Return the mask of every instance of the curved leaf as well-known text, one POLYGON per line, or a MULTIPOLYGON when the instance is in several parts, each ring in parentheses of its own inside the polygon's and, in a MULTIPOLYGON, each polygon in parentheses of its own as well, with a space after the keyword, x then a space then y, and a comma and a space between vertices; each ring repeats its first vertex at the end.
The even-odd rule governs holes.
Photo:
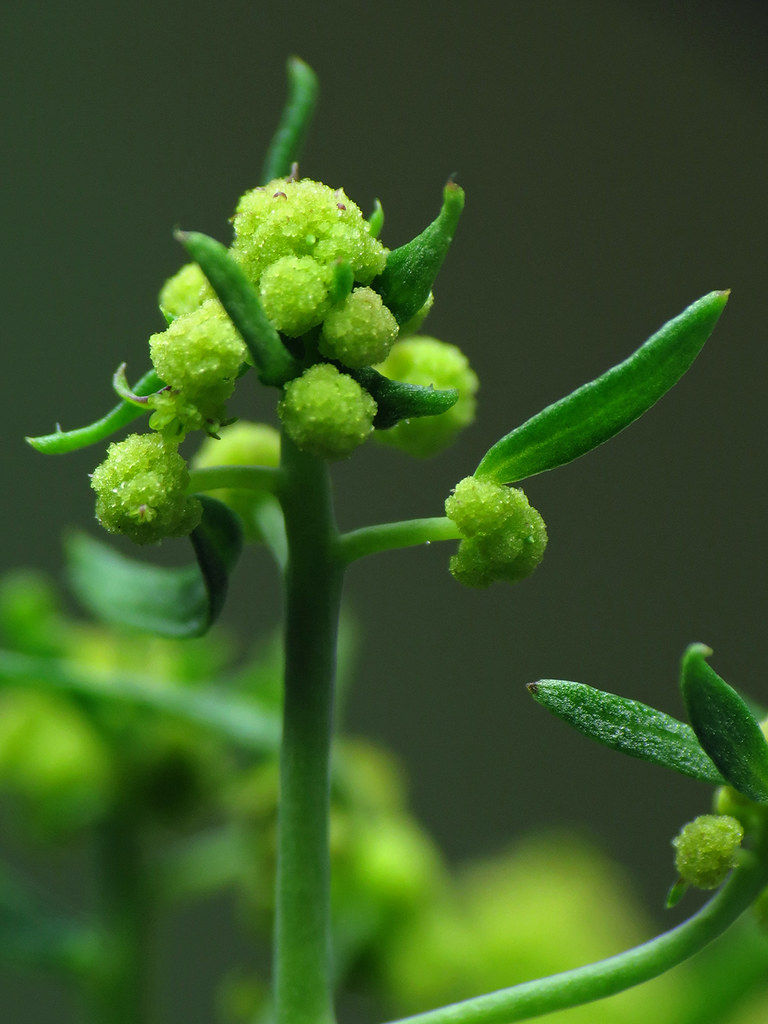
POLYGON ((705 660, 713 651, 703 644, 692 644, 686 651, 682 659, 681 689, 691 724, 702 746, 730 785, 751 799, 760 803, 768 803, 768 743, 745 702, 738 693, 715 673, 705 660))
MULTIPOLYGON (((56 454, 65 453, 80 449, 103 440, 134 420, 147 413, 147 409, 138 407, 135 403, 123 400, 103 417, 87 426, 63 432, 59 427, 53 434, 25 438, 34 449, 47 454, 56 454)), ((149 370, 131 389, 135 396, 148 396, 162 389, 165 385, 154 370, 149 370)))
POLYGON ((177 231, 176 236, 201 268, 251 354, 260 380, 266 384, 280 386, 300 372, 300 368, 285 347, 276 329, 264 312, 258 293, 241 268, 223 244, 202 233, 177 231))
POLYGON ((378 429, 386 429, 392 427, 402 419, 438 415, 450 409, 458 401, 459 393, 456 388, 436 389, 432 386, 417 385, 390 379, 371 367, 356 369, 342 367, 343 372, 351 376, 372 395, 377 404, 377 412, 373 420, 374 426, 378 429))
POLYGON ((610 748, 712 784, 722 784, 724 780, 699 743, 694 732, 689 726, 650 706, 575 682, 555 680, 544 680, 528 685, 528 690, 537 702, 585 735, 610 748))
POLYGON ((622 430, 645 412, 673 386, 690 366, 711 333, 728 299, 729 291, 714 291, 696 301, 675 318, 668 322, 627 359, 596 379, 543 410, 494 444, 479 463, 474 475, 502 484, 513 483, 565 464, 592 450, 622 430))
POLYGON ((454 182, 449 180, 444 189, 442 206, 438 217, 411 241, 389 253, 385 269, 372 285, 380 294, 384 302, 401 325, 408 322, 424 306, 452 240, 464 205, 464 191, 454 182))
POLYGON ((201 523, 190 535, 198 563, 180 568, 165 568, 134 560, 116 551, 108 545, 82 534, 73 536, 67 544, 69 580, 79 600, 96 616, 106 621, 171 637, 191 637, 203 635, 216 619, 224 603, 229 575, 239 555, 242 543, 241 527, 235 515, 222 502, 200 495, 203 511, 201 523))
POLYGON ((299 58, 294 56, 287 61, 288 89, 288 97, 275 133, 268 148, 262 172, 261 183, 265 184, 276 178, 289 176, 294 162, 298 161, 305 136, 314 112, 318 91, 318 81, 311 67, 299 58))

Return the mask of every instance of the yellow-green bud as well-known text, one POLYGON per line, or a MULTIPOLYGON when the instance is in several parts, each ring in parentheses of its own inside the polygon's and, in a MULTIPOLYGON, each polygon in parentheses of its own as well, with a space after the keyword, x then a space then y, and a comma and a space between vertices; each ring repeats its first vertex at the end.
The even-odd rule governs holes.
POLYGON ((475 415, 478 380, 466 357, 458 347, 430 337, 414 337, 396 341, 387 359, 376 368, 391 379, 424 386, 433 386, 437 389, 457 388, 459 395, 458 401, 447 411, 439 415, 403 420, 390 429, 377 431, 377 440, 397 447, 411 455, 425 457, 435 454, 450 445, 460 431, 472 422, 475 415))
POLYGON ((349 455, 373 432, 373 421, 377 406, 371 396, 351 377, 341 373, 332 364, 316 364, 305 371, 303 375, 286 384, 283 398, 278 405, 278 413, 288 436, 300 449, 328 459, 340 459, 349 455))
MULTIPOLYGON (((192 467, 199 468, 222 466, 261 466, 278 467, 280 459, 280 434, 272 425, 239 420, 233 424, 222 429, 219 438, 206 438, 192 461, 192 467)), ((272 495, 253 489, 223 489, 210 491, 211 495, 224 502, 240 516, 248 539, 257 542, 263 538, 254 514, 267 501, 277 501, 272 495)))
POLYGON ((199 265, 195 263, 189 263, 184 266, 174 275, 165 282, 159 294, 159 304, 162 311, 169 319, 174 319, 182 314, 192 312, 198 308, 208 299, 215 297, 213 290, 199 265))
POLYGON ((344 301, 327 315, 323 323, 319 350, 324 354, 351 368, 360 368, 381 362, 388 355, 399 330, 397 321, 384 304, 379 294, 367 287, 358 287, 348 295, 344 301))
POLYGON ((701 815, 683 827, 672 843, 676 850, 675 865, 680 879, 700 889, 714 889, 722 883, 736 862, 736 855, 744 835, 744 829, 739 821, 727 815, 701 815))
POLYGON ((207 301, 198 309, 180 316, 162 332, 153 335, 149 340, 151 360, 160 378, 173 389, 183 393, 190 401, 215 405, 225 401, 231 395, 237 373, 247 354, 246 347, 221 305, 215 299, 207 301))
POLYGON ((110 444, 106 459, 92 474, 91 485, 97 493, 96 515, 104 528, 110 532, 124 534, 139 544, 152 543, 169 536, 183 536, 189 534, 199 523, 202 513, 200 502, 186 493, 189 477, 185 461, 178 453, 176 446, 156 434, 132 435, 120 442, 110 444))
POLYGON ((235 235, 232 251, 253 283, 258 283, 269 265, 286 256, 311 256, 320 263, 330 265, 339 259, 350 263, 356 281, 367 285, 385 268, 387 251, 380 242, 371 235, 369 226, 358 206, 351 201, 340 188, 335 190, 323 184, 307 179, 300 180, 276 179, 266 185, 248 192, 241 197, 233 220, 235 235))
POLYGON ((456 523, 464 538, 450 562, 450 571, 458 581, 468 586, 485 587, 496 581, 516 582, 528 576, 541 561, 547 542, 546 527, 539 513, 531 506, 522 490, 468 477, 459 483, 445 503, 446 515, 456 523))
POLYGON ((284 256, 267 267, 261 277, 259 288, 264 311, 276 328, 290 337, 298 337, 320 323, 330 307, 329 292, 333 276, 330 268, 309 256, 284 256))

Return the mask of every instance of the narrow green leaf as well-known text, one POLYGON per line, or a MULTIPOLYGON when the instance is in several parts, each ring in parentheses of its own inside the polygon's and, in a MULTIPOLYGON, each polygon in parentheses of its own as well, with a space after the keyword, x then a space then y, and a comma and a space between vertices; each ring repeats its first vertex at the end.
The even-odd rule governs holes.
POLYGON ((374 281, 373 286, 380 294, 384 302, 400 324, 406 323, 421 309, 426 302, 454 235, 464 204, 464 192, 455 182, 449 181, 444 188, 442 208, 438 216, 423 232, 406 244, 390 252, 383 273, 374 281))
POLYGON ((537 702, 585 735, 615 750, 711 784, 722 784, 724 780, 699 743, 694 732, 689 726, 650 706, 575 682, 555 680, 544 680, 528 685, 528 690, 537 702))
POLYGON ((232 688, 212 685, 204 688, 191 688, 180 682, 158 687, 156 679, 124 672, 118 674, 95 669, 91 666, 54 657, 30 655, 13 651, 0 650, 0 686, 23 686, 46 692, 63 692, 99 701, 146 709, 205 727, 236 745, 253 753, 272 753, 278 749, 281 729, 280 718, 270 708, 232 692, 232 688))
POLYGON ((318 81, 311 67, 299 58, 294 56, 287 61, 288 97, 275 133, 268 148, 262 172, 261 183, 265 184, 277 177, 289 177, 293 163, 299 160, 304 139, 315 109, 318 91, 318 81))
POLYGON ((627 359, 596 379, 543 410, 494 444, 479 463, 474 475, 502 484, 516 482, 567 463, 592 450, 622 430, 645 412, 669 390, 688 369, 710 335, 728 299, 729 291, 714 291, 695 302, 667 323, 627 359))
POLYGON ((106 621, 171 637, 190 637, 203 635, 216 619, 224 603, 229 575, 238 557, 242 542, 241 528, 238 520, 226 506, 210 497, 200 496, 204 518, 190 536, 198 563, 180 568, 160 567, 137 561, 119 553, 106 544, 81 534, 75 535, 67 545, 69 578, 77 597, 95 616, 106 621))
POLYGON ((205 274, 227 313, 243 339, 251 354, 260 380, 266 384, 280 386, 300 372, 298 365, 285 347, 276 329, 264 312, 259 296, 242 269, 223 244, 201 233, 178 231, 176 236, 205 274))
POLYGON ((686 651, 682 659, 681 687, 689 718, 701 745, 727 781, 733 788, 759 803, 768 803, 768 743, 745 702, 738 693, 715 673, 705 660, 713 651, 703 644, 692 644, 686 651))
MULTIPOLYGON (((26 438, 27 442, 38 451, 48 454, 60 454, 80 449, 101 441, 141 416, 146 414, 147 410, 138 407, 135 403, 123 400, 103 417, 87 426, 64 432, 59 428, 52 434, 26 438)), ((131 388, 135 396, 148 396, 162 389, 164 385, 154 370, 150 370, 131 388)))
POLYGON ((393 426, 402 419, 438 415, 450 409, 458 400, 459 394, 457 388, 437 389, 431 386, 416 385, 390 379, 370 367, 355 370, 344 367, 344 372, 355 378, 371 395, 377 403, 377 412, 373 422, 376 429, 386 429, 393 426))

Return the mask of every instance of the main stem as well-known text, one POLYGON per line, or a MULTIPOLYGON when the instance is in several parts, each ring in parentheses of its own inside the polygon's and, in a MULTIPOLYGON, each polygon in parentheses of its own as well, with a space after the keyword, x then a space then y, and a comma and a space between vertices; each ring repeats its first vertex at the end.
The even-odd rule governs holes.
POLYGON ((283 731, 281 754, 275 940, 275 1024, 331 1024, 334 1020, 331 957, 328 821, 336 643, 342 574, 327 468, 323 461, 301 452, 284 435, 282 445, 280 498, 284 514, 289 553, 286 575, 285 665, 283 731))

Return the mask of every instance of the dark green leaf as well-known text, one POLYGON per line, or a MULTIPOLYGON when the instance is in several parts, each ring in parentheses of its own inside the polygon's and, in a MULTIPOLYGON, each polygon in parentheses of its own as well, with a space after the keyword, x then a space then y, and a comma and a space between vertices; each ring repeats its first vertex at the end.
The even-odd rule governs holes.
POLYGON ((438 216, 423 232, 406 244, 390 252, 384 272, 372 283, 380 295, 400 325, 406 323, 422 308, 428 297, 454 235, 464 204, 464 191, 456 184, 450 180, 445 187, 442 207, 438 216))
POLYGON ((498 441, 483 457, 474 475, 502 484, 512 483, 565 464, 590 451, 622 430, 645 412, 674 385, 689 367, 711 333, 727 301, 729 291, 715 291, 696 301, 678 316, 667 323, 626 360, 536 415, 498 441))
POLYGON ((457 389, 435 389, 431 386, 416 385, 389 379, 371 367, 355 370, 344 367, 344 372, 355 378, 371 395, 377 403, 377 412, 373 422, 376 429, 386 429, 393 426, 402 419, 438 415, 450 409, 458 400, 459 394, 457 389))
POLYGON ((177 232, 176 236, 201 268, 249 350, 261 381, 266 384, 280 386, 299 373, 299 368, 285 347, 276 329, 264 312, 257 292, 238 263, 233 259, 225 246, 212 238, 198 232, 177 232))
POLYGON ((720 784, 724 781, 717 769, 700 745, 692 728, 653 707, 575 682, 552 680, 543 680, 527 686, 536 701, 585 735, 613 749, 709 783, 720 784))
MULTIPOLYGON (((49 454, 67 453, 101 441, 139 417, 146 414, 147 410, 136 406, 133 402, 122 401, 106 415, 88 426, 64 432, 59 428, 52 434, 26 438, 27 442, 38 451, 49 454)), ((148 396, 162 389, 164 385, 154 370, 149 370, 131 389, 135 396, 148 396)))
POLYGON ((190 534, 198 564, 177 568, 160 567, 137 561, 119 553, 106 544, 81 534, 75 535, 68 544, 69 576, 77 597, 94 615, 106 621, 171 637, 192 637, 204 634, 219 614, 225 599, 228 577, 238 557, 242 543, 241 528, 237 518, 225 505, 209 497, 200 496, 203 512, 202 523, 190 534))
POLYGON ((318 81, 312 69, 301 59, 294 56, 287 61, 288 89, 288 97, 275 133, 268 148, 262 173, 261 183, 265 184, 277 177, 289 177, 293 163, 298 161, 305 136, 313 115, 318 93, 318 81))
POLYGON ((705 660, 713 652, 703 644, 693 644, 685 652, 682 662, 681 687, 689 718, 701 745, 731 786, 754 801, 768 804, 768 744, 758 724, 741 696, 714 672, 705 660))

